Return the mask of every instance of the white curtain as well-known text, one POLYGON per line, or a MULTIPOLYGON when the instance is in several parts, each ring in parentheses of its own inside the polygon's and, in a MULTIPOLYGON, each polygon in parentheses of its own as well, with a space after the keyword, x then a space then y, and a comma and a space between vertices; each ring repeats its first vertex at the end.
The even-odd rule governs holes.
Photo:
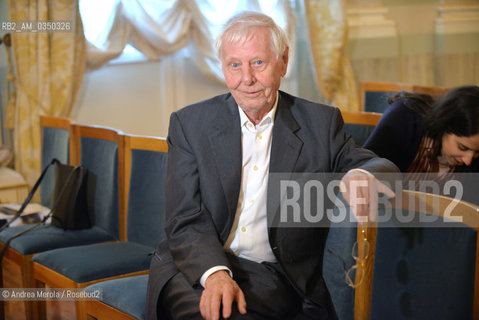
MULTIPOLYGON (((89 69, 97 69, 110 60, 119 56, 128 43, 144 54, 148 59, 157 60, 172 54, 186 47, 189 55, 202 73, 209 78, 219 83, 224 83, 220 65, 215 53, 215 40, 223 23, 235 13, 245 10, 258 11, 270 15, 276 23, 286 30, 291 41, 290 56, 294 58, 294 38, 295 22, 294 15, 288 0, 153 0, 117 0, 104 29, 97 37, 95 41, 88 43, 87 56, 87 65, 89 69)), ((89 24, 84 18, 84 24, 89 24)))

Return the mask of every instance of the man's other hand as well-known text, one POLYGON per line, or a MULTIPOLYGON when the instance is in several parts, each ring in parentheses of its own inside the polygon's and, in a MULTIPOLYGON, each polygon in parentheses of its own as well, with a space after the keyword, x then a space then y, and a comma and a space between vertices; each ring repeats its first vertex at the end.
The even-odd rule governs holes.
POLYGON ((215 320, 219 319, 221 306, 222 306, 222 314, 223 318, 229 318, 231 315, 233 302, 236 302, 238 309, 241 314, 246 314, 246 303, 244 295, 242 291, 235 281, 230 276, 227 271, 221 270, 210 275, 206 280, 205 285, 200 302, 200 309, 202 317, 208 320, 215 320))
POLYGON ((395 198, 395 193, 385 185, 375 178, 373 175, 366 171, 358 169, 351 170, 341 179, 340 190, 343 196, 350 206, 352 211, 359 223, 377 220, 378 200, 378 194, 382 193, 391 198, 395 198))

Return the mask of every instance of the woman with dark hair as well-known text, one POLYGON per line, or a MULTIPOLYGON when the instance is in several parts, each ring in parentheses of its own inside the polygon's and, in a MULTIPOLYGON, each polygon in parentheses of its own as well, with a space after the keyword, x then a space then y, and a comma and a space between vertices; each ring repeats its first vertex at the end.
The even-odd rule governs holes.
POLYGON ((453 172, 479 172, 479 87, 472 85, 454 88, 450 90, 435 102, 431 96, 404 92, 400 92, 389 101, 390 107, 386 110, 378 124, 365 144, 364 147, 373 151, 381 157, 387 158, 396 164, 402 172, 415 173, 437 173, 441 175, 453 172))

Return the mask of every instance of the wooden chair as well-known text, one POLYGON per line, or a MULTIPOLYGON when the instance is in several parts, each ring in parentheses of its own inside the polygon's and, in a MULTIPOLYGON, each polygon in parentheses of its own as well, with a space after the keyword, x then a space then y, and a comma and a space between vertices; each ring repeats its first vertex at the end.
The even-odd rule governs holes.
MULTIPOLYGON (((41 165, 43 169, 54 157, 64 163, 68 163, 69 159, 71 132, 71 120, 67 118, 48 116, 40 116, 41 152, 41 165)), ((27 288, 32 287, 31 262, 32 255, 45 249, 41 244, 35 243, 38 239, 29 242, 19 238, 12 241, 10 247, 6 250, 5 255, 2 261, 2 269, 9 264, 13 264, 15 268, 20 270, 21 276, 21 286, 27 288)), ((47 207, 51 207, 54 184, 54 171, 49 169, 40 186, 40 200, 41 204, 47 207)), ((20 225, 22 226, 10 227, 2 231, 0 234, 1 247, 3 247, 3 243, 12 236, 28 227, 28 225, 20 225)), ((25 311, 28 319, 33 318, 31 301, 25 301, 25 311)), ((55 244, 51 243, 48 248, 55 244)), ((61 242, 57 245, 62 246, 61 242)), ((32 230, 32 234, 36 233, 32 230)))
POLYGON ((366 125, 375 126, 378 122, 382 115, 383 114, 372 112, 359 112, 345 111, 341 111, 342 116, 345 123, 349 123, 366 125))
POLYGON ((373 318, 392 319, 479 319, 479 222, 479 206, 466 202, 443 196, 421 192, 404 190, 398 204, 393 200, 393 208, 420 216, 426 214, 455 220, 456 226, 446 221, 428 228, 401 228, 387 227, 379 228, 373 223, 358 229, 358 240, 363 237, 362 232, 365 231, 369 242, 370 251, 367 259, 361 266, 365 272, 364 281, 355 291, 355 301, 354 320, 360 320, 373 318), (447 229, 443 224, 452 225, 447 229), (433 277, 437 273, 442 275, 439 277, 433 277), (450 216, 444 214, 450 211, 450 216), (458 228, 459 223, 462 227, 458 228))
POLYGON ((343 119, 345 123, 345 129, 348 134, 352 136, 357 145, 362 146, 366 141, 369 136, 374 129, 382 115, 381 113, 367 112, 359 112, 341 111, 343 119))
MULTIPOLYGON (((154 249, 164 236, 163 230, 157 231, 162 228, 157 226, 159 222, 162 227, 164 215, 156 215, 156 219, 161 220, 152 223, 150 219, 145 218, 141 220, 150 222, 148 227, 141 228, 141 236, 142 240, 138 239, 139 228, 134 225, 139 221, 133 214, 140 210, 146 215, 153 216, 158 209, 159 203, 155 205, 152 201, 162 201, 161 193, 156 190, 159 185, 163 186, 166 172, 165 154, 167 150, 166 140, 158 138, 135 136, 125 136, 125 145, 126 188, 128 192, 128 203, 127 240, 146 242, 154 249), (157 167, 157 171, 151 170, 157 167), (138 190, 141 185, 142 189, 138 190)), ((144 319, 145 306, 148 275, 140 275, 99 282, 89 286, 84 290, 89 291, 101 290, 102 296, 100 300, 85 301, 84 305, 86 314, 89 319, 144 319)))
MULTIPOLYGON (((72 124, 71 153, 71 163, 76 164, 81 164, 87 167, 88 171, 87 184, 87 199, 88 209, 93 221, 91 228, 76 230, 66 230, 48 225, 33 230, 15 240, 28 244, 35 253, 41 254, 54 249, 119 240, 119 215, 123 205, 120 200, 122 180, 120 173, 123 167, 123 135, 117 131, 109 128, 72 124)), ((32 266, 32 287, 38 286, 38 281, 49 284, 53 287, 63 287, 61 280, 51 273, 41 272, 34 262, 32 266)), ((46 312, 42 308, 42 312, 34 311, 32 316, 41 318, 46 312)), ((44 302, 38 302, 38 306, 45 306, 44 302)), ((34 309, 38 308, 36 300, 34 301, 34 309)), ((31 260, 36 260, 37 254, 31 260)))
POLYGON ((433 98, 437 98, 441 96, 446 93, 449 89, 444 87, 421 86, 417 85, 413 85, 412 92, 417 93, 423 94, 427 94, 433 97, 433 98))
MULTIPOLYGON (((39 286, 46 284, 51 287, 64 288, 83 288, 98 282, 116 278, 120 278, 148 273, 152 253, 163 237, 164 219, 164 182, 166 178, 167 150, 167 144, 165 139, 130 135, 125 135, 124 170, 122 174, 125 182, 122 186, 123 190, 122 194, 129 194, 128 201, 122 196, 123 207, 127 208, 127 214, 122 216, 121 242, 101 243, 53 250, 42 253, 34 257, 33 272, 34 279, 39 282, 39 286)), ((76 301, 77 319, 84 319, 84 301, 76 301)), ((42 312, 41 306, 39 305, 38 313, 42 312)), ((121 292, 122 297, 128 293, 121 292)))

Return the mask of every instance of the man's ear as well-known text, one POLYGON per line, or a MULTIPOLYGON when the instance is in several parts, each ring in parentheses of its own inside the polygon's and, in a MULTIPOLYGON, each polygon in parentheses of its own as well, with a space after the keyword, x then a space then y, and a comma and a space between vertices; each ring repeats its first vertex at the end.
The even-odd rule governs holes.
POLYGON ((284 77, 287 72, 288 63, 289 59, 289 47, 286 47, 285 51, 284 52, 282 57, 281 58, 283 62, 283 67, 282 76, 284 77))

